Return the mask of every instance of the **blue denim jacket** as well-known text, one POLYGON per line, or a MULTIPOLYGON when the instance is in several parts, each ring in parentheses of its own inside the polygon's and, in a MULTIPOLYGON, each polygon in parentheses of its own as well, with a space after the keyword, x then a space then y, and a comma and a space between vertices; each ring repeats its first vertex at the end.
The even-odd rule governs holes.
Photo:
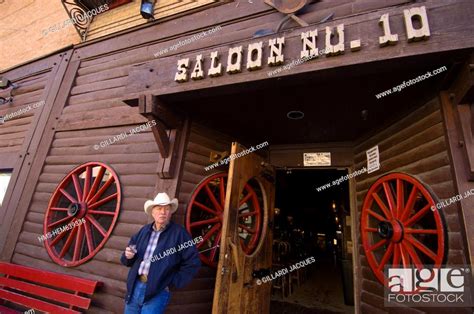
MULTIPOLYGON (((168 286, 172 287, 181 288, 188 284, 197 273, 201 265, 197 248, 193 245, 187 248, 178 251, 179 245, 193 239, 182 226, 170 221, 160 235, 157 245, 152 257, 160 257, 153 259, 150 267, 145 295, 145 302, 159 293, 168 286), (176 253, 164 256, 163 252, 176 247, 176 253)), ((121 257, 121 263, 126 266, 131 268, 128 274, 127 283, 127 294, 124 302, 129 303, 133 289, 134 284, 137 278, 140 264, 143 260, 146 249, 151 235, 153 223, 143 226, 137 234, 133 235, 128 244, 136 244, 137 254, 131 259, 126 259, 124 252, 121 257)))

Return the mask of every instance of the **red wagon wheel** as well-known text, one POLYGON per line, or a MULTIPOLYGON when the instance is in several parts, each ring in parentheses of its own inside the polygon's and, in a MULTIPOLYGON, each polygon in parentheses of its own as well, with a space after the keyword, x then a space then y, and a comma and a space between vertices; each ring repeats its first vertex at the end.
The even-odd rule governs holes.
POLYGON ((443 215, 435 206, 438 201, 434 195, 423 184, 413 177, 402 173, 391 173, 380 178, 370 187, 363 204, 361 218, 361 226, 362 242, 369 265, 380 282, 386 285, 386 278, 384 274, 384 267, 389 266, 393 268, 408 268, 415 267, 419 269, 433 267, 440 268, 446 255, 447 245, 446 229, 443 215))
MULTIPOLYGON (((219 254, 219 246, 221 237, 223 213, 224 212, 227 181, 227 173, 217 173, 203 180, 195 189, 187 208, 186 221, 186 228, 193 237, 202 236, 204 240, 196 245, 200 252, 201 260, 208 265, 216 267, 219 254)), ((264 214, 262 209, 263 205, 261 189, 256 181, 251 180, 245 186, 239 202, 239 233, 241 246, 244 252, 249 255, 253 253, 257 247, 262 233, 264 214)))
POLYGON ((103 246, 111 234, 118 217, 121 201, 121 192, 120 183, 116 174, 109 166, 98 162, 89 162, 74 169, 63 179, 56 189, 51 198, 46 212, 43 231, 45 235, 51 232, 52 236, 44 243, 49 255, 57 264, 68 267, 77 266, 91 259, 103 246))

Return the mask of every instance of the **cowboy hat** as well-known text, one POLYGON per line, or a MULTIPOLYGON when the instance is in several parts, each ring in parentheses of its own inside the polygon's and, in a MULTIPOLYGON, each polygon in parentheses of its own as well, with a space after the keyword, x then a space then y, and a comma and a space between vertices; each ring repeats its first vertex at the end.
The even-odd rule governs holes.
POLYGON ((178 200, 175 198, 171 200, 167 193, 162 192, 164 193, 158 193, 154 199, 152 200, 147 200, 144 205, 144 209, 147 214, 151 216, 151 211, 154 206, 165 205, 170 205, 171 207, 171 211, 172 215, 177 210, 178 206, 178 200))

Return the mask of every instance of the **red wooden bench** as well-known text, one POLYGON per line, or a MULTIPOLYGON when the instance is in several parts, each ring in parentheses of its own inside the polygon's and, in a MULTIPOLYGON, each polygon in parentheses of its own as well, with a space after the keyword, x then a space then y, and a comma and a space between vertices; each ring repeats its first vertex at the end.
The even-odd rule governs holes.
MULTIPOLYGON (((4 273, 5 277, 0 277, 0 300, 5 300, 22 305, 30 309, 53 313, 81 313, 80 308, 85 310, 90 307, 91 297, 97 287, 103 284, 100 282, 76 277, 8 263, 0 262, 0 275, 4 273), (79 295, 82 293, 89 296, 79 295)), ((7 308, 0 306, 0 313, 7 312, 7 308)))

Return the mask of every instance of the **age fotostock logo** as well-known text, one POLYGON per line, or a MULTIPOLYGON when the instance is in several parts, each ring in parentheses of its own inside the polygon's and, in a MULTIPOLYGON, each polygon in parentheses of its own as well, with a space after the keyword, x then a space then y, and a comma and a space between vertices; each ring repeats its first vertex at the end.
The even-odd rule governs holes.
POLYGON ((420 269, 404 268, 387 268, 388 272, 387 288, 385 290, 385 306, 390 307, 401 305, 413 307, 466 307, 471 306, 472 302, 471 279, 471 271, 469 267, 465 266, 445 268, 424 268, 420 269))

